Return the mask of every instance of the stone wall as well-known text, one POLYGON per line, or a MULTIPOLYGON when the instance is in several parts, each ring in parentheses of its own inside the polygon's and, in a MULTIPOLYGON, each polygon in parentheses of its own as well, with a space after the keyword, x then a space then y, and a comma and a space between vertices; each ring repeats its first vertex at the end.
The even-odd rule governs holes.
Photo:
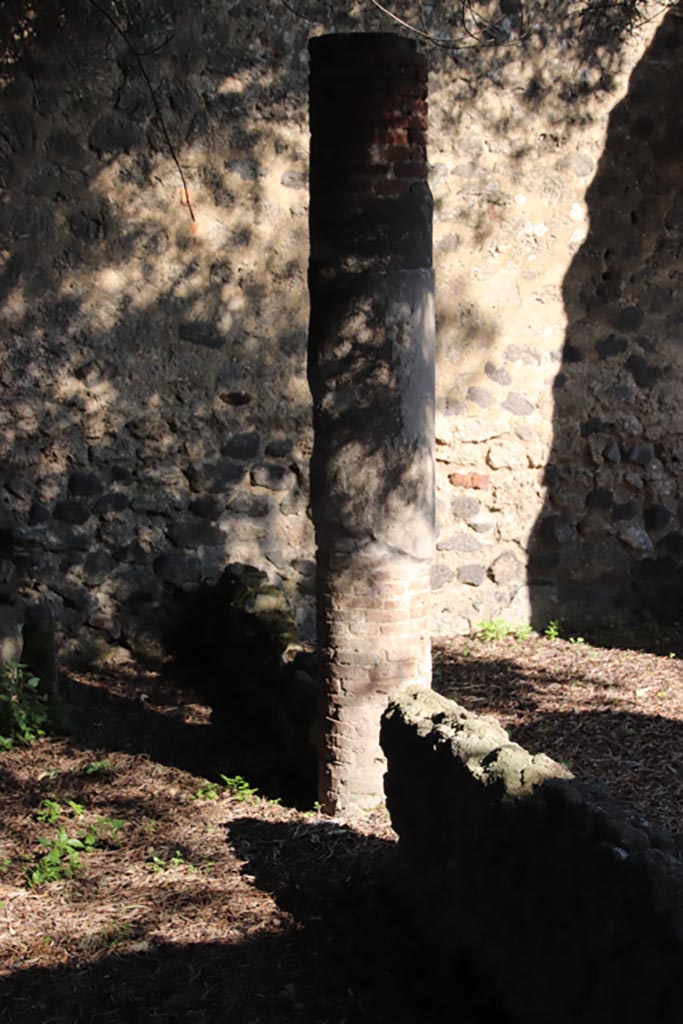
POLYGON ((433 692, 415 688, 391 704, 383 719, 382 743, 388 762, 386 793, 392 823, 399 836, 395 863, 397 887, 428 937, 450 956, 468 950, 484 974, 492 979, 516 1020, 541 1024, 618 1024, 671 1021, 679 1017, 683 986, 679 965, 683 951, 683 865, 675 840, 631 808, 613 799, 603 784, 579 779, 541 753, 533 756, 513 742, 495 720, 477 716, 433 692))
MULTIPOLYGON (((150 651, 178 596, 234 561, 262 567, 287 595, 304 636, 313 637, 313 535, 307 512, 311 421, 306 374, 308 222, 307 42, 311 33, 397 28, 369 4, 322 2, 302 17, 277 4, 112 0, 108 7, 140 58, 91 4, 13 0, 2 9, 0 271, 0 628, 16 634, 18 603, 47 610, 81 652, 113 643, 150 651), (138 60, 142 60, 189 186, 194 222, 138 60)), ((602 608, 678 607, 682 542, 677 401, 682 367, 675 341, 680 329, 680 20, 675 11, 630 33, 608 24, 604 36, 563 9, 526 7, 524 43, 514 46, 520 18, 490 6, 498 45, 459 49, 430 48, 430 183, 434 197, 437 328, 437 558, 432 579, 434 632, 463 632, 493 615, 539 624, 594 595, 602 608)), ((454 5, 398 3, 395 10, 429 34, 462 37, 454 5)))

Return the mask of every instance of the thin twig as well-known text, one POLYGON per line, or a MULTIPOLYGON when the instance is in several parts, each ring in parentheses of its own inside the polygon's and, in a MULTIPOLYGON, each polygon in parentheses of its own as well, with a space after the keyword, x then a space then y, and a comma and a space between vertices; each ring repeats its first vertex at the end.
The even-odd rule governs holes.
POLYGON ((186 202, 192 222, 196 220, 190 198, 187 182, 169 135, 161 109, 153 89, 152 84, 140 56, 131 43, 127 35, 112 16, 95 0, 87 0, 91 5, 108 21, 123 40, 133 55, 140 71, 147 85, 168 149, 180 175, 186 202))
POLYGON ((133 51, 140 57, 145 57, 152 56, 158 53, 168 45, 175 37, 175 33, 172 33, 165 38, 162 42, 148 50, 144 51, 133 51))
POLYGON ((385 7, 377 0, 369 0, 372 4, 386 16, 393 20, 404 28, 435 46, 444 49, 460 50, 475 49, 496 46, 518 45, 522 39, 498 40, 494 39, 486 40, 482 38, 478 39, 465 25, 465 30, 470 37, 475 39, 475 42, 467 43, 450 39, 443 39, 421 30, 412 25, 385 7))
POLYGON ((324 19, 320 19, 312 18, 307 15, 300 12, 293 7, 285 0, 280 0, 283 6, 297 17, 313 24, 324 24, 324 19))

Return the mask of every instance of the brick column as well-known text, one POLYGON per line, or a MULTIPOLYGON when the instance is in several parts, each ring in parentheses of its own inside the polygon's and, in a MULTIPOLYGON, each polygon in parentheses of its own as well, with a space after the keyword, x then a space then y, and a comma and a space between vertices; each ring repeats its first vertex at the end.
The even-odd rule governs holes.
POLYGON ((412 41, 389 33, 322 36, 311 41, 310 117, 311 121, 310 265, 309 278, 311 305, 308 368, 313 404, 315 438, 311 469, 311 505, 316 534, 319 666, 322 686, 320 800, 331 813, 375 806, 383 800, 384 761, 379 745, 379 721, 389 696, 412 683, 430 684, 429 585, 434 536, 434 318, 431 228, 432 201, 426 178, 427 65, 412 41))

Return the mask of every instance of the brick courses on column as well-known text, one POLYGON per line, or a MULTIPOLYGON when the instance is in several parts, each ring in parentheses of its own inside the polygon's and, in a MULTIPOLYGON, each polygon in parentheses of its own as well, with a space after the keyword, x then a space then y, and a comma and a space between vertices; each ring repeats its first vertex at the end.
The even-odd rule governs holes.
POLYGON ((317 542, 317 609, 322 708, 320 794, 325 809, 334 813, 377 805, 382 801, 384 762, 379 745, 379 719, 390 695, 413 683, 431 684, 429 613, 430 565, 434 541, 434 320, 431 230, 432 200, 426 181, 427 66, 412 40, 389 34, 322 36, 311 41, 310 325, 308 371, 314 406, 315 443, 311 466, 311 504, 317 542))

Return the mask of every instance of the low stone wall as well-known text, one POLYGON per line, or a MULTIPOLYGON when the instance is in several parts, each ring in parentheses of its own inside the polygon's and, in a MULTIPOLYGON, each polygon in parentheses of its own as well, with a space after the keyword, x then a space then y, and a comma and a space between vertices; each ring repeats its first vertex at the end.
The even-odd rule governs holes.
POLYGON ((448 953, 467 949, 498 985, 504 1003, 521 1021, 559 1024, 672 1021, 678 1019, 683 991, 683 868, 674 838, 610 795, 603 783, 573 778, 567 770, 543 754, 532 755, 513 742, 494 719, 479 717, 433 692, 412 688, 389 706, 382 724, 382 744, 389 763, 385 789, 393 825, 399 835, 396 860, 400 888, 426 934, 448 953))

